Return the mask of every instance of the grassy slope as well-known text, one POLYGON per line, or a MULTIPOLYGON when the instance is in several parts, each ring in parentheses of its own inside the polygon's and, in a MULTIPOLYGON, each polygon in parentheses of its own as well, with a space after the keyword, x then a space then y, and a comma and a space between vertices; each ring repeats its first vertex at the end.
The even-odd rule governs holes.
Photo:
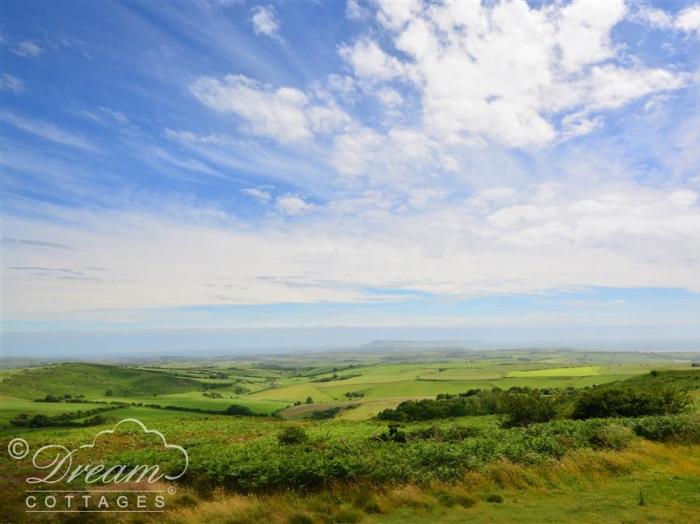
POLYGON ((649 373, 630 378, 622 382, 621 385, 636 387, 672 387, 688 391, 696 390, 700 390, 700 369, 692 369, 690 370, 659 370, 653 375, 649 373))
POLYGON ((493 504, 482 501, 467 509, 458 506, 450 508, 436 507, 422 510, 404 506, 389 514, 370 518, 366 522, 427 524, 438 521, 448 523, 494 523, 574 522, 578 524, 593 523, 646 522, 683 523, 700 521, 700 493, 697 488, 700 477, 700 446, 686 447, 641 443, 635 450, 622 453, 617 457, 621 471, 604 474, 579 474, 572 478, 566 476, 548 485, 542 485, 542 479, 534 479, 534 486, 520 485, 509 485, 508 479, 502 482, 485 482, 476 492, 483 496, 490 491, 501 494, 505 501, 501 504, 493 504), (643 496, 644 505, 640 505, 640 491, 643 496), (629 465, 630 460, 637 462, 634 466, 629 465))
MULTIPOLYGON (((678 446, 640 442, 623 452, 597 452, 588 450, 572 454, 560 461, 539 466, 518 466, 506 462, 494 464, 487 472, 468 474, 463 481, 421 487, 409 485, 389 486, 341 486, 317 493, 301 495, 290 492, 270 495, 252 496, 221 492, 209 500, 199 500, 195 507, 170 511, 165 514, 165 522, 183 524, 206 521, 214 524, 230 522, 231 514, 239 524, 292 522, 290 516, 306 516, 313 523, 332 522, 403 523, 428 524, 439 522, 449 523, 528 524, 546 522, 586 524, 659 522, 683 524, 700 521, 700 492, 696 489, 700 478, 700 446, 678 446), (444 504, 444 494, 474 501, 471 507, 444 504), (494 493, 503 497, 503 503, 489 503, 486 498, 494 493), (373 502, 376 513, 366 510, 368 501, 373 502), (640 505, 640 490, 644 498, 644 505, 640 505)), ((198 499, 195 493, 188 491, 187 496, 198 499)))
POLYGON ((201 389, 201 383, 188 378, 176 377, 161 372, 152 372, 117 366, 79 363, 68 363, 48 367, 28 370, 20 373, 15 373, 5 378, 0 383, 0 394, 32 400, 38 398, 42 398, 48 394, 59 395, 69 394, 74 395, 82 394, 89 398, 102 397, 107 389, 112 389, 115 396, 130 396, 175 393, 201 389))

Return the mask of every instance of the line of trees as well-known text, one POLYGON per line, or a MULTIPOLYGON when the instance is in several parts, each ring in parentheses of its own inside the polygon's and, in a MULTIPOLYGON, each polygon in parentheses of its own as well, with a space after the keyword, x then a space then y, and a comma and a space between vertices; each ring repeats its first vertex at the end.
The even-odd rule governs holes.
POLYGON ((515 387, 505 391, 497 388, 490 390, 473 390, 457 395, 438 395, 435 399, 411 400, 403 402, 393 409, 385 409, 377 415, 377 419, 397 422, 407 422, 466 416, 493 415, 504 415, 503 427, 524 426, 557 418, 587 419, 591 418, 632 417, 679 414, 685 411, 692 403, 687 393, 667 387, 642 388, 602 386, 577 391, 573 388, 559 389, 552 388, 536 389, 515 387))

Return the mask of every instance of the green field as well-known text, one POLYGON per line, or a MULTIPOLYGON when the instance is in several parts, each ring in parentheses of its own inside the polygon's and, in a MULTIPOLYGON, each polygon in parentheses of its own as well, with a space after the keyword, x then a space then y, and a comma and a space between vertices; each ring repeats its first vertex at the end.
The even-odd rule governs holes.
POLYGON ((577 366, 575 367, 571 367, 549 368, 533 370, 515 371, 508 372, 508 377, 573 377, 596 376, 601 374, 601 367, 597 366, 577 366))
MULTIPOLYGON (((302 414, 350 402, 358 406, 343 412, 338 417, 354 420, 369 419, 381 410, 411 398, 427 398, 443 393, 455 394, 472 389, 524 387, 539 388, 583 387, 619 381, 656 370, 689 368, 691 358, 681 363, 676 356, 600 353, 515 351, 510 352, 472 352, 459 356, 436 353, 432 362, 410 354, 402 358, 403 362, 394 362, 396 355, 343 353, 330 354, 324 359, 315 354, 300 356, 290 362, 288 357, 272 357, 264 361, 242 360, 222 360, 152 363, 135 366, 76 363, 67 363, 20 369, 5 369, 0 375, 0 394, 27 402, 50 395, 84 395, 87 400, 153 404, 197 410, 223 411, 231 404, 242 405, 261 415, 270 415, 290 408, 293 415, 301 410, 293 405, 311 400, 312 406, 303 408, 302 414)), ((18 401, 6 403, 5 415, 0 416, 0 424, 6 425, 18 409, 31 414, 65 412, 78 408, 65 402, 56 406, 34 403, 15 409, 18 401)))

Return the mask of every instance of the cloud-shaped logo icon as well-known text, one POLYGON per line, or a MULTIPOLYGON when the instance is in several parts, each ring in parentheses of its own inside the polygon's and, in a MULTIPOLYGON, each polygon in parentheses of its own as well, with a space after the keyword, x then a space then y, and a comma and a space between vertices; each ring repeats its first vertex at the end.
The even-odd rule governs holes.
MULTIPOLYGON (((127 418, 119 421, 110 429, 101 431, 95 435, 91 442, 71 450, 61 445, 52 444, 43 446, 35 452, 32 461, 33 466, 37 469, 45 472, 43 476, 37 477, 28 477, 25 481, 32 484, 39 483, 55 483, 66 479, 70 481, 82 476, 88 484, 100 481, 105 483, 138 482, 146 478, 148 482, 155 482, 163 478, 171 481, 176 480, 184 475, 189 465, 189 457, 187 451, 181 446, 168 443, 164 435, 158 430, 150 429, 140 420, 133 418, 127 418), (81 450, 94 448, 99 438, 106 435, 114 434, 118 427, 128 423, 135 424, 145 435, 158 435, 165 450, 177 450, 184 458, 184 468, 176 475, 169 475, 162 473, 158 464, 129 466, 125 465, 114 465, 110 467, 100 464, 92 464, 74 465, 74 455, 81 450)), ((22 439, 16 439, 9 444, 8 451, 13 458, 20 459, 28 454, 28 447, 22 439)))
POLYGON ((176 480, 183 476, 189 465, 189 457, 187 451, 182 447, 178 445, 168 443, 165 437, 160 431, 152 429, 148 429, 146 425, 138 419, 132 418, 127 418, 119 421, 110 429, 101 431, 95 435, 91 443, 79 446, 76 450, 90 448, 94 448, 97 440, 104 435, 112 435, 120 425, 128 423, 136 424, 145 434, 152 435, 157 435, 160 439, 165 449, 171 449, 179 451, 183 455, 185 462, 184 468, 182 470, 178 475, 167 475, 163 476, 168 480, 176 480))

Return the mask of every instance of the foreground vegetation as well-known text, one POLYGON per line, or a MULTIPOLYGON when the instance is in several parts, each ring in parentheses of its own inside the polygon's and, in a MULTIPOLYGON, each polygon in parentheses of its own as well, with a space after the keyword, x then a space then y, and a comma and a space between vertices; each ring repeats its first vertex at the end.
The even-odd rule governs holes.
MULTIPOLYGON (((511 355, 510 359, 476 358, 419 362, 361 364, 348 361, 292 367, 266 362, 216 366, 166 364, 123 367, 91 364, 64 364, 6 372, 0 390, 6 395, 16 392, 30 398, 3 396, 1 446, 20 434, 33 449, 52 442, 76 448, 118 420, 134 417, 186 448, 190 461, 186 474, 177 481, 176 495, 168 495, 168 522, 276 522, 285 523, 382 521, 445 522, 536 522, 548 515, 551 521, 568 521, 566 510, 580 503, 575 491, 588 490, 582 498, 594 506, 579 509, 593 521, 659 519, 664 522, 700 520, 700 495, 691 487, 700 483, 700 413, 697 409, 700 370, 688 363, 653 361, 654 369, 639 356, 639 361, 582 366, 549 354, 511 355), (450 373, 451 379, 436 383, 455 385, 454 375, 468 372, 467 385, 476 381, 477 372, 485 374, 480 386, 430 397, 372 399, 374 384, 402 383, 408 374, 421 383, 427 375, 450 373), (251 396, 292 390, 296 401, 280 405, 275 416, 256 416, 251 396), (579 387, 559 385, 571 379, 580 367, 586 379, 613 375, 592 375, 593 370, 614 369, 620 380, 579 387), (497 368, 506 368, 499 380, 534 380, 530 385, 489 388, 497 368), (325 388, 339 397, 321 403, 302 388, 325 388), (83 387, 60 375, 61 369, 73 378, 77 369, 95 374, 83 387), (168 404, 173 397, 198 394, 197 404, 168 404), (673 478, 663 476, 674 460, 673 478), (607 487, 595 493, 593 479, 607 487), (193 390, 169 392, 182 386, 193 390)), ((99 450, 88 450, 106 464, 162 463, 172 473, 183 468, 178 456, 163 457, 134 430, 114 434, 99 450)), ((29 519, 22 509, 23 480, 32 468, 26 461, 11 461, 4 455, 0 462, 7 488, 0 495, 0 504, 12 523, 29 519)), ((144 521, 148 515, 110 515, 111 520, 144 521)), ((101 515, 89 514, 89 521, 99 521, 101 515)))

